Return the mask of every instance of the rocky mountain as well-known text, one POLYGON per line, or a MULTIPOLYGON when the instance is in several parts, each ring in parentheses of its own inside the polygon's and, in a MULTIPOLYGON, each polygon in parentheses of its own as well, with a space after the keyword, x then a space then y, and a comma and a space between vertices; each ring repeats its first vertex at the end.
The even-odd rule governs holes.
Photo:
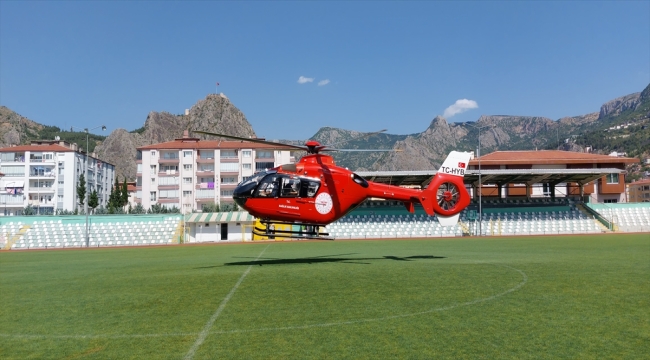
POLYGON ((254 130, 242 112, 231 103, 227 97, 222 94, 210 94, 204 99, 197 102, 189 111, 188 115, 174 115, 167 112, 150 112, 142 128, 129 132, 123 129, 114 130, 96 150, 99 157, 116 165, 117 175, 131 180, 135 179, 136 169, 136 148, 142 146, 169 141, 182 137, 184 130, 200 130, 244 137, 256 137, 254 130))
MULTIPOLYGON (((421 133, 409 135, 401 138, 391 135, 374 136, 355 143, 356 148, 391 148, 399 151, 368 156, 364 153, 355 156, 348 153, 333 153, 339 165, 361 170, 410 170, 437 169, 450 150, 477 151, 479 144, 479 127, 481 152, 485 154, 498 150, 558 149, 583 152, 587 149, 595 153, 608 154, 613 151, 625 152, 627 156, 646 158, 650 157, 650 84, 643 92, 624 96, 610 101, 602 105, 600 111, 578 116, 562 118, 556 121, 548 118, 525 116, 483 115, 476 122, 458 123, 449 123, 443 118, 439 116, 433 119, 428 128, 421 133)), ((349 136, 346 130, 331 128, 323 128, 314 136, 315 140, 345 138, 349 136)))
POLYGON ((18 114, 4 106, 0 106, 0 146, 3 147, 25 143, 22 141, 31 136, 36 136, 45 126, 37 123, 18 114))
MULTIPOLYGON (((370 136, 354 131, 328 127, 321 128, 311 139, 336 148, 400 150, 383 152, 338 152, 332 153, 339 165, 358 170, 430 170, 437 169, 450 150, 476 151, 480 138, 481 154, 499 150, 562 149, 572 151, 584 151, 589 147, 593 152, 607 154, 612 151, 626 152, 627 156, 645 158, 650 157, 650 85, 641 92, 614 99, 602 105, 598 112, 555 120, 542 117, 527 116, 483 115, 476 122, 455 123, 438 116, 422 132, 408 135, 398 135, 381 133, 370 136)), ((116 165, 118 175, 131 180, 135 178, 136 166, 136 147, 172 140, 181 137, 184 130, 190 129, 207 131, 245 137, 256 137, 254 130, 242 112, 238 109, 222 94, 212 94, 196 103, 186 115, 176 115, 166 112, 150 112, 141 128, 129 132, 124 129, 114 130, 107 138, 90 134, 90 151, 97 143, 96 152, 100 158, 116 165)), ((34 139, 51 139, 57 136, 64 140, 84 145, 86 140, 85 132, 63 131, 57 127, 42 125, 21 116, 0 105, 0 145, 26 143, 34 139)), ((281 140, 285 143, 304 144, 301 140, 281 140)))

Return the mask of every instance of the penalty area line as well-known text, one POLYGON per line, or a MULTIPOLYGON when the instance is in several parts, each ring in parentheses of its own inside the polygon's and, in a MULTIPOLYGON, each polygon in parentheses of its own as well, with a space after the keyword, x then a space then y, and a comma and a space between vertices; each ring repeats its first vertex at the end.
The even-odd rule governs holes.
MULTIPOLYGON (((230 299, 251 270, 254 265, 250 265, 242 275, 234 286, 228 294, 222 301, 217 309, 205 325, 203 329, 199 334, 195 342, 184 357, 185 360, 191 360, 210 332, 210 330, 230 299)), ((262 251, 255 260, 256 261, 261 257, 270 245, 269 243, 262 251)))

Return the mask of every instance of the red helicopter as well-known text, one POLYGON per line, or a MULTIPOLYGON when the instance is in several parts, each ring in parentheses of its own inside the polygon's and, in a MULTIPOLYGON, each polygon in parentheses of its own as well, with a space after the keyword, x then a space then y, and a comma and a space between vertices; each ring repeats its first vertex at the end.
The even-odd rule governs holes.
POLYGON ((259 139, 252 139, 200 131, 192 131, 195 133, 277 146, 283 149, 291 148, 308 152, 297 163, 282 165, 256 174, 251 178, 238 184, 233 194, 233 199, 237 204, 266 225, 266 229, 255 228, 256 235, 272 236, 275 224, 290 225, 300 225, 300 231, 281 230, 283 237, 312 238, 326 239, 328 234, 321 232, 319 228, 338 220, 369 198, 378 198, 401 201, 409 212, 414 213, 416 203, 420 204, 429 216, 437 215, 440 224, 444 226, 452 226, 457 223, 460 212, 470 204, 470 197, 463 182, 463 178, 471 153, 452 151, 442 165, 426 189, 422 190, 389 185, 368 181, 346 168, 337 166, 332 157, 321 153, 327 151, 359 151, 348 149, 335 149, 312 140, 306 142, 304 146, 282 144, 259 139))

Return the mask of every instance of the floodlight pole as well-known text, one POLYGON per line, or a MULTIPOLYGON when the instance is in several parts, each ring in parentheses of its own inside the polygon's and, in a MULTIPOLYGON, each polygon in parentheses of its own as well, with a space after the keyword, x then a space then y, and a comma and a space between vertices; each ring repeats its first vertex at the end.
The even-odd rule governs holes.
POLYGON ((480 138, 481 128, 479 125, 478 130, 479 134, 478 135, 478 149, 477 153, 478 157, 478 167, 479 185, 478 189, 479 201, 479 210, 478 214, 479 224, 479 236, 482 236, 482 190, 481 167, 481 159, 480 161, 481 154, 480 150, 481 148, 480 143, 481 145, 480 138))
MULTIPOLYGON (((84 209, 86 221, 85 232, 85 239, 86 247, 89 248, 89 216, 88 212, 89 196, 89 192, 90 188, 89 185, 88 168, 89 146, 89 131, 94 130, 100 128, 103 130, 102 131, 106 130, 106 125, 101 125, 91 129, 87 128, 83 128, 86 133, 86 138, 87 142, 85 158, 85 167, 84 174, 86 185, 86 193, 84 199, 84 209)), ((73 128, 71 126, 71 131, 73 128)))

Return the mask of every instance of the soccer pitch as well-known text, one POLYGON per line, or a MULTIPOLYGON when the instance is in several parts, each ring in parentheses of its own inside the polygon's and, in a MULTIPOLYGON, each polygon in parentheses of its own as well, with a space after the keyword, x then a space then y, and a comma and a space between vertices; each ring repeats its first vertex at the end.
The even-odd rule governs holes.
POLYGON ((334 358, 647 358, 650 353, 650 236, 646 234, 615 235, 368 241, 298 242, 76 250, 14 251, 0 253, 0 359, 87 359, 334 358))

